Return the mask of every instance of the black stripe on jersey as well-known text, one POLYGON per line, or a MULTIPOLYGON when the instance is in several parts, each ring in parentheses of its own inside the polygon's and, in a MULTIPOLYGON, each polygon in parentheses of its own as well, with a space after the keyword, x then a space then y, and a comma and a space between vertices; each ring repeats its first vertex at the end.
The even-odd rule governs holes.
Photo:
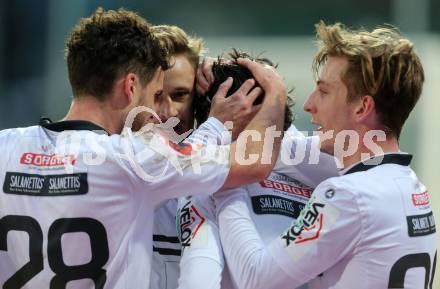
POLYGON ((363 161, 355 165, 344 173, 345 175, 348 174, 357 172, 366 171, 377 166, 385 164, 396 164, 404 166, 409 166, 412 159, 412 155, 408 154, 400 153, 394 153, 385 155, 375 156, 363 161), (379 163, 378 159, 383 158, 379 163))
POLYGON ((178 243, 180 243, 180 239, 179 241, 178 237, 174 236, 156 235, 157 234, 153 235, 153 241, 158 242, 178 243))
POLYGON ((162 255, 166 255, 181 256, 181 250, 166 248, 160 248, 153 246, 153 251, 156 252, 157 252, 162 255))
POLYGON ((86 130, 93 131, 97 133, 103 133, 109 135, 110 135, 105 129, 89 121, 79 120, 73 120, 56 122, 52 122, 49 118, 41 117, 39 123, 39 125, 45 128, 46 129, 57 132, 60 132, 68 130, 86 130))

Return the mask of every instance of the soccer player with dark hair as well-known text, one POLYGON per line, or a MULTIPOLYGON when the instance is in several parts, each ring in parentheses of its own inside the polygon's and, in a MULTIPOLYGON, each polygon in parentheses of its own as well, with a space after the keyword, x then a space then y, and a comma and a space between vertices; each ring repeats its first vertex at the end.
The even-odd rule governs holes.
MULTIPOLYGON (((332 156, 318 152, 319 141, 317 137, 307 138, 297 131, 292 124, 292 114, 289 107, 286 107, 284 127, 286 133, 283 140, 282 150, 294 155, 303 154, 303 161, 299 162, 294 166, 287 166, 279 159, 276 167, 267 178, 257 183, 246 185, 241 188, 246 191, 245 201, 261 237, 266 241, 276 237, 278 232, 295 220, 309 199, 312 191, 321 181, 337 175, 337 168, 332 156), (309 164, 310 154, 315 152, 320 156, 317 164, 309 164), (289 174, 282 174, 283 170, 289 174)), ((219 236, 215 205, 211 196, 193 196, 179 199, 179 212, 177 216, 178 228, 183 251, 180 267, 179 288, 206 289, 221 289, 235 288, 226 265, 219 236)), ((273 66, 272 62, 267 59, 261 58, 254 59, 246 53, 234 50, 228 55, 229 59, 219 59, 211 65, 214 80, 204 98, 199 98, 195 103, 196 113, 198 121, 203 122, 209 113, 209 104, 219 85, 230 76, 234 79, 228 94, 232 94, 248 79, 252 77, 250 71, 237 63, 237 58, 247 58, 264 64, 273 66)), ((232 141, 236 141, 238 131, 253 118, 250 116, 233 121, 232 141)), ((264 96, 254 101, 257 110, 264 96)))
MULTIPOLYGON (((89 17, 82 19, 72 31, 66 43, 66 54, 69 77, 73 92, 71 107, 63 120, 56 123, 44 118, 39 125, 23 128, 6 129, 0 132, 0 147, 4 150, 0 163, 0 178, 3 192, 0 196, 0 284, 5 288, 64 288, 73 286, 83 288, 148 288, 152 247, 153 208, 168 199, 191 194, 209 194, 223 187, 231 187, 260 180, 274 167, 281 140, 276 137, 270 160, 263 164, 242 165, 234 158, 235 152, 243 149, 234 144, 221 146, 207 146, 196 144, 195 149, 187 144, 174 144, 157 132, 136 133, 132 131, 130 125, 150 119, 159 110, 156 100, 162 94, 164 72, 171 64, 166 51, 151 31, 151 25, 135 13, 127 10, 107 11, 99 9, 89 17), (137 115, 138 111, 148 111, 147 117, 137 115)), ((263 91, 267 93, 261 109, 248 126, 264 135, 267 127, 274 126, 280 131, 282 125, 286 90, 281 77, 274 71, 252 61, 242 61, 252 72, 255 79, 248 81, 229 98, 224 98, 231 82, 223 83, 213 100, 210 117, 200 128, 218 127, 235 115, 229 108, 250 110, 252 101, 263 91), (255 80, 259 82, 259 88, 253 88, 255 80)), ((261 155, 264 149, 263 143, 254 142, 247 145, 247 151, 261 155)))
MULTIPOLYGON (((211 101, 221 84, 230 77, 234 80, 228 92, 229 95, 237 91, 244 82, 249 79, 252 79, 252 73, 245 67, 238 64, 238 59, 242 58, 249 59, 268 66, 276 67, 273 62, 266 58, 258 57, 254 57, 247 53, 236 49, 233 49, 228 55, 228 59, 224 59, 220 57, 212 64, 212 73, 214 80, 210 85, 209 89, 204 96, 199 99, 194 103, 195 107, 195 116, 198 123, 203 123, 208 117, 210 110, 211 101)), ((288 97, 285 111, 283 129, 287 130, 290 126, 293 120, 293 115, 291 109, 293 105, 293 99, 288 97)), ((248 121, 244 119, 239 122, 234 123, 234 128, 232 138, 236 139, 239 132, 243 130, 243 124, 246 125, 248 121)), ((253 105, 256 106, 261 105, 264 95, 262 94, 254 101, 253 105)), ((251 119, 254 115, 250 115, 246 118, 251 119)), ((258 86, 258 82, 254 85, 258 86)))

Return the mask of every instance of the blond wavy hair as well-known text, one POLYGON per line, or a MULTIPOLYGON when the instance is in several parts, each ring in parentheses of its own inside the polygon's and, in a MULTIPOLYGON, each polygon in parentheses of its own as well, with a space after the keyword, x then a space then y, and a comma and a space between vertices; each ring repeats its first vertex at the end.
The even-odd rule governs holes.
POLYGON ((202 39, 194 36, 189 36, 185 31, 178 27, 173 25, 158 25, 153 27, 152 28, 152 32, 159 41, 163 47, 167 50, 169 56, 177 56, 182 55, 186 56, 189 61, 196 71, 198 66, 200 57, 204 52, 204 44, 202 39))
POLYGON ((386 132, 399 137, 404 123, 420 97, 424 80, 424 71, 420 59, 414 50, 413 43, 403 37, 395 27, 379 27, 370 32, 365 30, 349 30, 340 23, 328 26, 322 21, 315 25, 318 41, 320 48, 313 62, 313 68, 316 76, 329 57, 336 56, 345 57, 348 61, 348 68, 341 77, 348 89, 348 102, 352 101, 364 95, 371 95, 375 102, 376 109, 386 132))

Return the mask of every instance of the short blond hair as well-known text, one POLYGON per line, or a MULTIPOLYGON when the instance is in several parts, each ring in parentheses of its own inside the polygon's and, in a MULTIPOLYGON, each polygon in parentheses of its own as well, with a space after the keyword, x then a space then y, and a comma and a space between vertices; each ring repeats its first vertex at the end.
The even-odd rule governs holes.
POLYGON ((348 101, 351 101, 363 95, 371 95, 375 101, 375 105, 381 121, 387 132, 399 137, 404 123, 420 97, 424 80, 424 72, 420 59, 414 50, 413 45, 408 39, 404 38, 395 27, 379 27, 370 32, 365 30, 349 30, 340 23, 328 26, 322 21, 315 26, 320 49, 313 61, 313 67, 316 75, 330 56, 341 56, 347 58, 349 63, 346 71, 341 77, 348 89, 348 101))
POLYGON ((189 36, 185 31, 178 27, 173 25, 159 25, 152 27, 152 32, 155 36, 159 40, 161 44, 167 51, 169 56, 185 55, 195 69, 196 70, 199 63, 199 57, 203 54, 204 50, 204 45, 202 39, 194 36, 189 36))

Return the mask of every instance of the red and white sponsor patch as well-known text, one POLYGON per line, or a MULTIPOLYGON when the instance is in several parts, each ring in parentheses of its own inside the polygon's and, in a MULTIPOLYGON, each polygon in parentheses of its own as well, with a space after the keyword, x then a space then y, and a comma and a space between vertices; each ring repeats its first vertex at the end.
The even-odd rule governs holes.
POLYGON ((204 146, 200 144, 179 143, 175 143, 171 141, 168 141, 168 145, 173 149, 178 152, 184 155, 191 155, 199 150, 204 146))
POLYGON ((314 224, 309 227, 308 226, 304 226, 303 230, 300 236, 298 236, 294 243, 297 244, 303 243, 309 241, 319 238, 320 233, 323 227, 324 215, 321 213, 316 220, 314 224))
POLYGON ((205 219, 198 211, 195 206, 191 206, 191 210, 194 214, 191 217, 193 224, 196 224, 195 228, 192 233, 192 238, 194 238, 202 225, 205 221, 205 219))
POLYGON ((68 155, 62 156, 53 154, 53 155, 42 154, 28 153, 23 153, 20 159, 20 164, 27 165, 42 167, 52 167, 70 165, 75 165, 76 161, 76 157, 73 155, 68 155))
POLYGON ((180 210, 178 217, 179 224, 180 230, 180 238, 183 248, 188 247, 191 245, 192 240, 196 237, 197 233, 206 220, 198 211, 194 205, 192 205, 191 201, 188 201, 180 210))
POLYGON ((260 182, 260 185, 265 188, 273 188, 280 191, 286 192, 290 194, 296 195, 308 198, 310 198, 312 193, 312 190, 308 188, 299 187, 279 182, 266 179, 260 182))
POLYGON ((428 205, 430 201, 429 200, 428 192, 426 190, 425 192, 417 194, 412 194, 412 201, 415 207, 416 206, 421 206, 428 205))
POLYGON ((293 224, 289 230, 282 234, 279 243, 281 247, 286 249, 287 254, 295 261, 298 261, 319 245, 317 241, 321 238, 326 230, 330 230, 335 226, 337 221, 340 217, 340 211, 334 206, 331 203, 324 200, 325 195, 321 197, 322 194, 326 194, 329 190, 326 192, 318 192, 318 197, 312 195, 312 200, 308 202, 298 218, 293 224))

